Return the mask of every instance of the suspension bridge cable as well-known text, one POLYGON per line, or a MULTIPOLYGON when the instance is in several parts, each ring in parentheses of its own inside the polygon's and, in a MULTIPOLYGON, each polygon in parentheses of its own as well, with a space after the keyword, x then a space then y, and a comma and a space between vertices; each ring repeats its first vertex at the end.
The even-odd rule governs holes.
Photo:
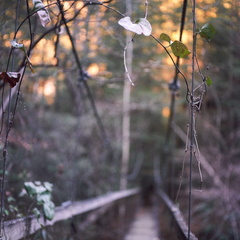
MULTIPOLYGON (((165 137, 165 140, 163 152, 163 160, 165 164, 169 164, 169 168, 170 172, 169 173, 171 179, 171 173, 173 173, 173 167, 171 163, 165 161, 169 151, 169 143, 171 136, 172 128, 172 124, 174 117, 175 110, 176 94, 180 86, 178 78, 179 73, 180 59, 181 58, 177 57, 176 62, 175 74, 173 80, 169 85, 169 89, 171 93, 170 108, 170 114, 168 120, 167 129, 165 137)), ((180 28, 179 41, 182 41, 182 37, 185 24, 186 14, 187 4, 187 0, 183 0, 183 2, 181 18, 180 28)), ((173 192, 172 186, 167 187, 171 196, 173 192)), ((158 179, 160 178, 159 176, 158 179)))

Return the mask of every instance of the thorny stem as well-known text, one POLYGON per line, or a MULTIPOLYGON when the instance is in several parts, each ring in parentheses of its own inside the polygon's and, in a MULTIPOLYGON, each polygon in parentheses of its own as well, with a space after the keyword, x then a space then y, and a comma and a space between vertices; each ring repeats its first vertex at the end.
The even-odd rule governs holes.
POLYGON ((5 85, 6 84, 3 84, 2 94, 1 99, 2 100, 1 107, 1 121, 0 136, 2 133, 4 122, 4 116, 5 114, 4 103, 3 99, 4 100, 5 85))
MULTIPOLYGON (((17 105, 19 97, 21 85, 22 83, 23 77, 25 73, 26 67, 26 63, 25 66, 23 68, 23 72, 22 72, 20 80, 18 86, 17 95, 14 108, 13 113, 12 121, 14 121, 15 113, 16 113, 17 105)), ((33 34, 32 29, 31 18, 28 18, 29 25, 28 23, 29 28, 30 40, 30 44, 29 49, 27 54, 27 51, 25 55, 27 59, 28 58, 29 58, 32 47, 33 41, 33 34)), ((27 9, 28 15, 30 11, 29 4, 29 0, 26 0, 27 9)))
POLYGON ((204 76, 199 65, 198 59, 197 56, 195 58, 198 70, 199 75, 201 76, 202 80, 204 80, 204 76))
POLYGON ((194 132, 194 137, 197 153, 197 157, 195 152, 194 151, 194 155, 196 159, 199 173, 200 177, 200 190, 202 190, 203 176, 202 177, 201 164, 201 157, 199 148, 196 134, 196 131, 194 131, 195 133, 194 132))
POLYGON ((189 124, 187 124, 187 131, 185 145, 184 157, 182 167, 180 178, 180 181, 176 197, 175 202, 177 202, 180 192, 182 184, 185 167, 185 164, 187 156, 188 149, 189 137, 189 124))
POLYGON ((200 88, 204 85, 206 84, 204 82, 200 84, 194 89, 194 92, 196 92, 196 90, 200 88))
POLYGON ((192 5, 193 27, 192 32, 193 30, 193 37, 192 56, 192 79, 191 86, 190 105, 190 150, 189 169, 189 182, 188 211, 188 240, 190 240, 191 223, 192 199, 192 165, 194 154, 194 94, 195 74, 195 66, 196 46, 196 0, 192 0, 192 5))

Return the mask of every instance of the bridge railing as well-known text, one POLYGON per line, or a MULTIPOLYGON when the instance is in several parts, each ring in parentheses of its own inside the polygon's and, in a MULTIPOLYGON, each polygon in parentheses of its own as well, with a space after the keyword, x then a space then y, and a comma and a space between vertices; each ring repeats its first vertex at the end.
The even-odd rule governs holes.
MULTIPOLYGON (((26 217, 5 222, 4 225, 4 236, 2 236, 2 240, 17 240, 28 237, 33 234, 39 230, 43 227, 46 228, 55 224, 59 222, 79 216, 84 215, 85 217, 77 227, 79 231, 80 230, 84 229, 90 224, 95 221, 107 212, 112 212, 110 218, 114 217, 114 219, 108 219, 109 223, 108 222, 109 227, 112 220, 116 222, 118 218, 127 219, 131 220, 130 218, 134 216, 136 205, 136 198, 138 198, 139 193, 139 189, 131 189, 127 190, 109 193, 102 196, 82 201, 72 202, 65 202, 60 206, 55 208, 55 213, 54 217, 50 222, 42 217, 41 216, 38 220, 34 215, 26 217)), ((126 222, 123 227, 126 228, 126 222)))
POLYGON ((163 191, 159 190, 157 193, 159 198, 160 212, 159 220, 160 222, 160 234, 162 235, 164 239, 179 240, 197 240, 197 237, 192 233, 190 233, 190 238, 188 238, 188 227, 184 219, 180 210, 179 209, 170 199, 163 191))

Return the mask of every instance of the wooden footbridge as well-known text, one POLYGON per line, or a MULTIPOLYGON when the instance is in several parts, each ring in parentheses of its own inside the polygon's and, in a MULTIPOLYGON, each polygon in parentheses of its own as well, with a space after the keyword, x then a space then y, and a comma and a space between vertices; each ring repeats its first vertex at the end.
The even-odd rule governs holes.
POLYGON ((125 240, 159 240, 159 232, 158 227, 155 220, 155 215, 151 208, 139 208, 135 216, 135 218, 132 224, 131 225, 130 229, 124 239, 125 240))
POLYGON ((189 232, 186 224, 180 211, 163 191, 159 190, 155 193, 153 204, 146 207, 141 205, 140 192, 138 188, 113 192, 94 198, 82 201, 74 202, 66 202, 55 209, 55 214, 52 221, 48 221, 42 217, 38 219, 34 216, 30 216, 10 221, 4 223, 4 234, 1 238, 5 240, 34 239, 33 235, 45 230, 55 238, 51 239, 87 239, 92 240, 96 239, 101 240, 165 240, 194 240, 198 239, 192 233, 188 236, 189 232), (161 228, 161 219, 164 219, 165 223, 168 227, 161 228))

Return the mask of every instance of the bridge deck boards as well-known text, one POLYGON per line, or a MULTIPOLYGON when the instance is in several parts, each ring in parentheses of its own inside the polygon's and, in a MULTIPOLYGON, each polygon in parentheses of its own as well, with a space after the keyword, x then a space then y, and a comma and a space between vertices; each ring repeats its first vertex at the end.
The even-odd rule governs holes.
POLYGON ((143 208, 145 209, 141 208, 136 215, 134 222, 133 222, 129 231, 124 240, 160 240, 158 236, 158 233, 156 225, 153 214, 151 210, 152 209, 143 208))

